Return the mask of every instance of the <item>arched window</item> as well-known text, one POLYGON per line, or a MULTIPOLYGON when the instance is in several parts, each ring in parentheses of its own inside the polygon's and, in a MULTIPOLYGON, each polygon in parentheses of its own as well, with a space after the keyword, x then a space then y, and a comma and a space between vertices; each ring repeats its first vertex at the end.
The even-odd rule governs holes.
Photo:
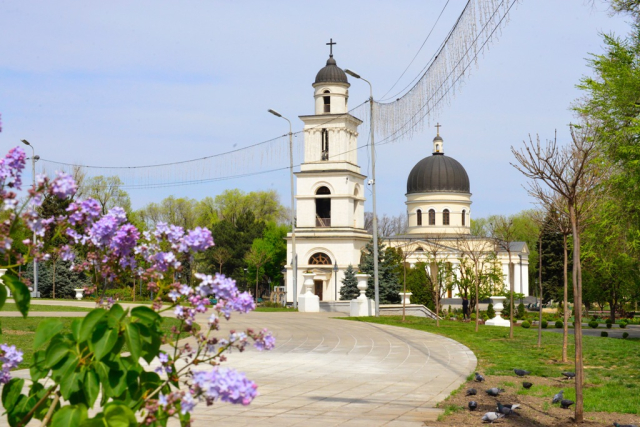
POLYGON ((422 226, 422 212, 419 208, 416 212, 417 220, 417 224, 418 226, 422 226))
POLYGON ((448 209, 444 209, 443 212, 443 225, 449 225, 450 223, 450 213, 448 209))
MULTIPOLYGON (((327 197, 319 197, 315 199, 316 209, 316 227, 331 227, 331 198, 327 197)), ((330 189, 325 186, 319 187, 316 192, 316 195, 331 195, 330 189)))
POLYGON ((329 159, 329 134, 327 129, 323 128, 321 132, 321 152, 322 150, 321 158, 324 162, 325 161, 329 159))
MULTIPOLYGON (((330 97, 329 95, 325 95, 324 97, 323 95, 324 111, 326 113, 330 113, 330 97)), ((326 94, 330 94, 330 90, 326 90, 322 93, 326 94)))
POLYGON ((466 224, 466 210, 463 210, 462 213, 462 226, 465 226, 466 224))
POLYGON ((332 265, 331 259, 328 255, 324 253, 318 252, 311 256, 308 262, 309 265, 332 265))
POLYGON ((434 209, 430 209, 428 213, 429 213, 429 225, 435 225, 436 223, 436 214, 434 209))

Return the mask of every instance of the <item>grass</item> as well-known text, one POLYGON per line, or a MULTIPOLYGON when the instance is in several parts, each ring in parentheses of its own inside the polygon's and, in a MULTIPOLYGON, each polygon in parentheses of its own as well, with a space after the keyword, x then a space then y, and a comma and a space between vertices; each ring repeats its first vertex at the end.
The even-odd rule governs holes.
MULTIPOLYGON (((474 323, 443 321, 438 329, 434 320, 409 316, 403 324, 399 316, 387 316, 377 318, 351 318, 351 320, 385 324, 421 330, 445 336, 464 344, 472 350, 478 359, 478 370, 487 375, 514 376, 514 381, 519 381, 512 370, 515 368, 530 370, 532 376, 553 378, 560 380, 562 371, 573 370, 573 363, 561 364, 562 334, 543 331, 541 348, 537 348, 537 329, 514 328, 514 340, 509 340, 509 329, 480 325, 479 333, 474 333, 474 323)), ((640 392, 640 341, 583 336, 583 357, 585 369, 584 411, 640 414, 638 399, 640 392)), ((548 396, 552 391, 537 387, 530 390, 521 390, 519 394, 543 395, 548 396)), ((566 398, 574 400, 575 393, 570 382, 562 381, 566 398)), ((568 350, 569 360, 573 359, 574 345, 569 345, 568 350)), ((573 342, 573 336, 569 336, 569 344, 573 342)))
MULTIPOLYGON (((31 312, 87 312, 91 311, 91 308, 84 307, 70 306, 47 305, 31 304, 29 310, 31 312)), ((7 312, 19 312, 15 303, 5 303, 5 304, 0 311, 7 312)))
MULTIPOLYGON (((32 361, 33 355, 33 341, 35 333, 39 323, 48 318, 44 317, 37 318, 2 318, 0 322, 2 329, 0 332, 0 342, 15 346, 23 352, 23 362, 18 368, 27 368, 32 361)), ((174 326, 179 326, 180 320, 173 318, 163 318, 162 327, 163 331, 168 332, 174 326)), ((70 332, 70 324, 78 318, 64 318, 58 318, 63 322, 64 328, 62 332, 70 332)))
POLYGON ((282 307, 261 307, 259 306, 253 311, 258 312, 295 312, 299 311, 297 309, 282 307))

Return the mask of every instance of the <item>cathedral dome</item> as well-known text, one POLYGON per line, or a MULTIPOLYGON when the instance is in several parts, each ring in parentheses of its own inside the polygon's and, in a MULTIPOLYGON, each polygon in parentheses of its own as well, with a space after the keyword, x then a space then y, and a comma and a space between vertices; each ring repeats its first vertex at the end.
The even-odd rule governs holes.
POLYGON ((421 160, 414 166, 409 175, 407 182, 407 194, 416 193, 439 192, 449 192, 470 193, 470 187, 469 178, 465 169, 458 161, 441 153, 434 153, 434 154, 421 160))
POLYGON ((327 61, 326 66, 319 71, 316 76, 315 84, 320 83, 341 83, 348 84, 347 77, 345 73, 342 69, 338 67, 336 62, 332 55, 327 61))

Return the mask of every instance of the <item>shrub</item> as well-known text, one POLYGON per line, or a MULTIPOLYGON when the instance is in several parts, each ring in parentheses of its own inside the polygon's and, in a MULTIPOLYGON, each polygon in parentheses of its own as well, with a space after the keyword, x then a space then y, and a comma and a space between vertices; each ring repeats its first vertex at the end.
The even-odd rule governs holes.
POLYGON ((608 337, 608 332, 604 331, 601 332, 601 337, 608 337))
POLYGON ((526 312, 524 304, 522 302, 518 305, 517 310, 517 318, 520 319, 524 319, 526 315, 526 312))
POLYGON ((541 323, 542 330, 543 329, 547 329, 548 325, 548 322, 545 320, 544 319, 541 323))
POLYGON ((624 329, 625 327, 626 329, 627 323, 625 320, 622 320, 621 322, 620 320, 619 327, 624 329))
POLYGON ((529 329, 531 325, 528 321, 524 321, 521 325, 523 328, 528 329, 529 329))
POLYGON ((628 338, 629 334, 628 332, 624 332, 622 336, 623 340, 624 339, 628 338))
POLYGON ((612 327, 612 323, 609 321, 607 321, 606 325, 607 329, 611 329, 612 327))
POLYGON ((509 300, 505 300, 503 303, 504 308, 503 309, 501 313, 501 317, 505 319, 509 319, 510 317, 510 302, 509 300))
POLYGON ((599 324, 597 321, 593 320, 588 323, 588 326, 594 329, 598 328, 599 324))
POLYGON ((564 325, 563 321, 557 320, 555 323, 555 328, 556 328, 560 329, 564 327, 564 325))
POLYGON ((475 320, 476 319, 476 315, 475 313, 471 313, 470 318, 471 320, 475 320))
POLYGON ((483 312, 481 317, 483 318, 481 319, 485 321, 490 319, 486 312, 483 312))
POLYGON ((611 319, 609 318, 607 318, 605 323, 608 325, 613 323, 611 319))
POLYGON ((487 308, 487 312, 486 312, 489 319, 493 319, 496 316, 494 308, 492 303, 489 303, 487 308))

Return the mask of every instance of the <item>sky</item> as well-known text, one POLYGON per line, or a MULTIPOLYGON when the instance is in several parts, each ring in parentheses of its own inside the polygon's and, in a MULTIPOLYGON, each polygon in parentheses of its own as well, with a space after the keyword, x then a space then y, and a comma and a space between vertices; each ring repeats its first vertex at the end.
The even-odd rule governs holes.
MULTIPOLYGON (((374 99, 388 91, 416 55, 447 1, 335 1, 311 2, 289 1, 112 1, 108 2, 0 0, 0 112, 2 116, 1 149, 5 152, 23 139, 29 140, 43 159, 82 164, 109 166, 149 165, 197 158, 251 145, 287 133, 287 124, 266 112, 269 107, 292 119, 294 132, 303 128, 298 116, 313 114, 313 80, 328 58, 327 42, 332 37, 338 66, 355 70, 374 84, 374 99)), ((569 122, 576 121, 570 106, 582 95, 575 85, 590 72, 587 61, 590 53, 602 53, 602 33, 627 34, 629 18, 611 15, 602 0, 521 0, 511 11, 510 20, 456 95, 432 120, 441 122, 445 153, 463 164, 471 180, 473 217, 516 213, 533 205, 524 188, 527 180, 513 168, 511 146, 519 147, 530 135, 551 138, 557 128, 560 143, 567 142, 569 122)), ((429 126, 409 139, 378 147, 376 164, 378 213, 393 215, 405 213, 406 178, 417 161, 431 154, 435 129, 429 126)), ((285 206, 289 198, 289 174, 284 170, 267 174, 207 183, 155 188, 128 188, 134 209, 170 196, 201 199, 234 187, 247 191, 277 189, 285 206)), ((442 17, 396 89, 404 87, 427 63, 465 5, 465 0, 449 0, 442 17)), ((350 106, 368 99, 369 86, 350 77, 350 106)), ((364 174, 371 172, 367 150, 358 150, 359 162, 364 174)), ((232 175, 283 166, 276 162, 243 169, 232 175)), ((367 130, 360 129, 360 145, 367 130)), ((369 192, 365 209, 371 210, 369 192)), ((180 180, 169 175, 164 182, 180 180)))

